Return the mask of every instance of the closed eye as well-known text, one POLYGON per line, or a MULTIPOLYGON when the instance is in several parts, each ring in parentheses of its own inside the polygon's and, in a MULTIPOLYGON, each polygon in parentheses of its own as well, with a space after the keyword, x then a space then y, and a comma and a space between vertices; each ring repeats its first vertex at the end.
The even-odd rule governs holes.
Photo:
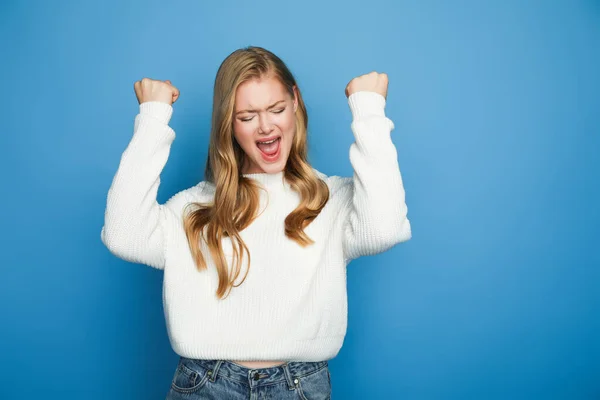
MULTIPOLYGON (((248 118, 240 118, 240 121, 246 122, 250 121, 255 117, 252 117, 248 118)), ((272 113, 277 113, 277 114, 281 113, 286 109, 284 108, 281 109, 272 111, 274 112, 272 113)))

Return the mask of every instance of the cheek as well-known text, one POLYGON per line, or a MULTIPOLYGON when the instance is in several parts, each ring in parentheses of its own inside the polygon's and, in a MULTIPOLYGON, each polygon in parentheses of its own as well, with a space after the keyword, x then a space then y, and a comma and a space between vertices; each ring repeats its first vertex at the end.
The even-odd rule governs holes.
POLYGON ((249 128, 249 124, 242 124, 236 123, 234 126, 234 135, 237 142, 239 143, 241 147, 246 148, 254 143, 253 134, 253 129, 249 128))
POLYGON ((293 133, 295 128, 295 115, 292 113, 285 113, 287 114, 280 116, 278 124, 281 130, 286 133, 293 133))

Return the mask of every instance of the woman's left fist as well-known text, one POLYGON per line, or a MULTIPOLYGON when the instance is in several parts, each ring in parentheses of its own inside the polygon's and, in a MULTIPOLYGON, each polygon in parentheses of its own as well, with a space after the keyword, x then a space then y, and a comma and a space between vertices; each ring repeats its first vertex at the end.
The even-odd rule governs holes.
POLYGON ((381 94, 385 99, 387 95, 388 79, 388 74, 373 72, 356 77, 351 80, 346 87, 345 93, 348 98, 352 94, 359 91, 372 91, 381 94))

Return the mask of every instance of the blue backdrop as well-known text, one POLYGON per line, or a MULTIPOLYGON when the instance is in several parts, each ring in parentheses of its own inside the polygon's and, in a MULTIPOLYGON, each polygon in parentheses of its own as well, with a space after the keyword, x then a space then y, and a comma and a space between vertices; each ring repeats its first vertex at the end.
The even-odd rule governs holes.
POLYGON ((181 91, 171 123, 177 134, 159 191, 159 203, 202 179, 207 152, 213 81, 220 62, 235 49, 249 45, 264 46, 279 55, 295 73, 308 106, 311 162, 328 175, 352 176, 348 151, 353 140, 344 88, 351 78, 375 70, 390 75, 387 114, 395 123, 393 134, 405 185, 413 238, 383 254, 357 259, 348 266, 349 326, 342 352, 330 362, 334 399, 591 399, 600 397, 600 211, 600 2, 596 0, 528 1, 320 1, 284 2, 114 1, 4 1, 0 7, 1 91, 2 248, 0 355, 0 399, 160 399, 165 397, 178 360, 168 341, 162 306, 162 271, 114 258, 100 241, 107 190, 132 133, 138 106, 132 84, 143 77, 172 81, 181 91))

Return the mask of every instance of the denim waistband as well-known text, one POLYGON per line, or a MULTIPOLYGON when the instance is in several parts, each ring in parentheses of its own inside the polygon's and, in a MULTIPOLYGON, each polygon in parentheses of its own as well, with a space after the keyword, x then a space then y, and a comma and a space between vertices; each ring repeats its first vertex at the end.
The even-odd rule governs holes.
POLYGON ((328 366, 328 360, 314 362, 298 361, 288 361, 276 366, 261 368, 249 368, 239 364, 226 360, 217 360, 195 359, 180 356, 180 363, 202 375, 206 373, 209 375, 209 379, 214 382, 217 376, 224 376, 229 379, 244 383, 251 387, 268 385, 282 381, 287 381, 289 389, 292 389, 295 385, 294 379, 308 375, 328 366))

